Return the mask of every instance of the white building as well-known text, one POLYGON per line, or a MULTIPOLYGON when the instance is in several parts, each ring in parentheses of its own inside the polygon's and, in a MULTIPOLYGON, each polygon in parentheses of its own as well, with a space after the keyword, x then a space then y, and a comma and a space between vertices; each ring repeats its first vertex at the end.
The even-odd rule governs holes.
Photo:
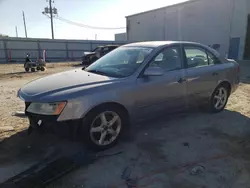
POLYGON ((240 59, 250 59, 250 0, 192 0, 186 2, 153 10, 128 16, 126 17, 127 21, 127 39, 130 41, 163 40, 181 40, 198 42, 215 47, 221 54, 228 55, 229 58, 240 59))
POLYGON ((115 41, 127 41, 127 34, 125 33, 119 33, 115 34, 115 41))

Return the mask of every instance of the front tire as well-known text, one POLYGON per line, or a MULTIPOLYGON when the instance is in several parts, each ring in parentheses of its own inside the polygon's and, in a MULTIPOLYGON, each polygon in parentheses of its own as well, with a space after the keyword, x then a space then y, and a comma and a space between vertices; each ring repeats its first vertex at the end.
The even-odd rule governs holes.
POLYGON ((210 111, 213 113, 217 113, 223 111, 228 101, 229 95, 230 95, 229 90, 229 88, 225 85, 221 84, 223 85, 219 85, 215 90, 212 95, 209 103, 210 111))
POLYGON ((104 150, 112 147, 118 142, 121 137, 123 131, 128 121, 128 118, 125 112, 122 108, 116 106, 110 105, 106 105, 97 108, 91 111, 84 119, 82 125, 81 133, 83 137, 85 142, 90 149, 98 151, 104 150))

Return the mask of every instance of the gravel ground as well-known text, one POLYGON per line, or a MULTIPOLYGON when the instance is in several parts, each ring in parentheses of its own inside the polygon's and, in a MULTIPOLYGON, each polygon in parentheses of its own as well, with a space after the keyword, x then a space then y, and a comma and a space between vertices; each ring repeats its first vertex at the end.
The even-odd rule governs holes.
MULTIPOLYGON (((250 119, 250 67, 246 63, 242 63, 242 81, 237 91, 231 96, 225 111, 218 114, 211 114, 198 110, 194 110, 173 116, 166 116, 166 117, 135 125, 132 131, 131 137, 127 139, 116 147, 107 152, 113 152, 122 151, 124 152, 120 155, 100 160, 87 167, 83 167, 52 183, 49 187, 126 187, 121 177, 121 173, 125 167, 129 167, 132 171, 131 178, 137 178, 139 187, 166 188, 170 187, 191 188, 213 188, 217 187, 224 188, 247 188, 250 184, 250 154, 249 150, 250 144, 250 119), (197 165, 201 165, 204 171, 195 175, 189 172, 197 165)), ((51 151, 59 148, 60 152, 71 152, 76 151, 82 146, 77 143, 70 142, 62 139, 56 138, 52 135, 43 135, 33 134, 27 137, 27 131, 28 123, 27 119, 11 116, 12 112, 25 109, 22 101, 16 97, 16 93, 21 86, 30 81, 46 75, 74 68, 68 64, 50 64, 46 72, 24 73, 21 65, 0 65, 0 90, 1 88, 0 100, 0 182, 23 170, 32 164, 45 157, 51 151)))

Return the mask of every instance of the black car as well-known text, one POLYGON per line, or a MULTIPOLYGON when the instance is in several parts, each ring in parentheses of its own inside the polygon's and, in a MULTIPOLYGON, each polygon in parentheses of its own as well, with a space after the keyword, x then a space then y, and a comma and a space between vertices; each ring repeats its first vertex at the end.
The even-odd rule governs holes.
POLYGON ((82 58, 82 64, 86 66, 88 66, 94 62, 101 57, 105 55, 118 47, 120 46, 118 45, 108 45, 104 46, 99 46, 95 48, 92 52, 84 52, 84 54, 82 58))

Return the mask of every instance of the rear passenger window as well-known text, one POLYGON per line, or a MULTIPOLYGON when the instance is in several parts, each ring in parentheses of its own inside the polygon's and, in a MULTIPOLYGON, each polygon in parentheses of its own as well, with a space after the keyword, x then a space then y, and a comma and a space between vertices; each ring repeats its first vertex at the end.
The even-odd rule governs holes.
POLYGON ((209 52, 207 52, 208 56, 209 65, 211 65, 220 64, 221 63, 219 59, 211 53, 209 52))
POLYGON ((199 48, 195 47, 186 47, 184 48, 185 50, 187 60, 187 64, 188 68, 192 68, 197 67, 207 66, 209 61, 208 60, 206 52, 199 48))

